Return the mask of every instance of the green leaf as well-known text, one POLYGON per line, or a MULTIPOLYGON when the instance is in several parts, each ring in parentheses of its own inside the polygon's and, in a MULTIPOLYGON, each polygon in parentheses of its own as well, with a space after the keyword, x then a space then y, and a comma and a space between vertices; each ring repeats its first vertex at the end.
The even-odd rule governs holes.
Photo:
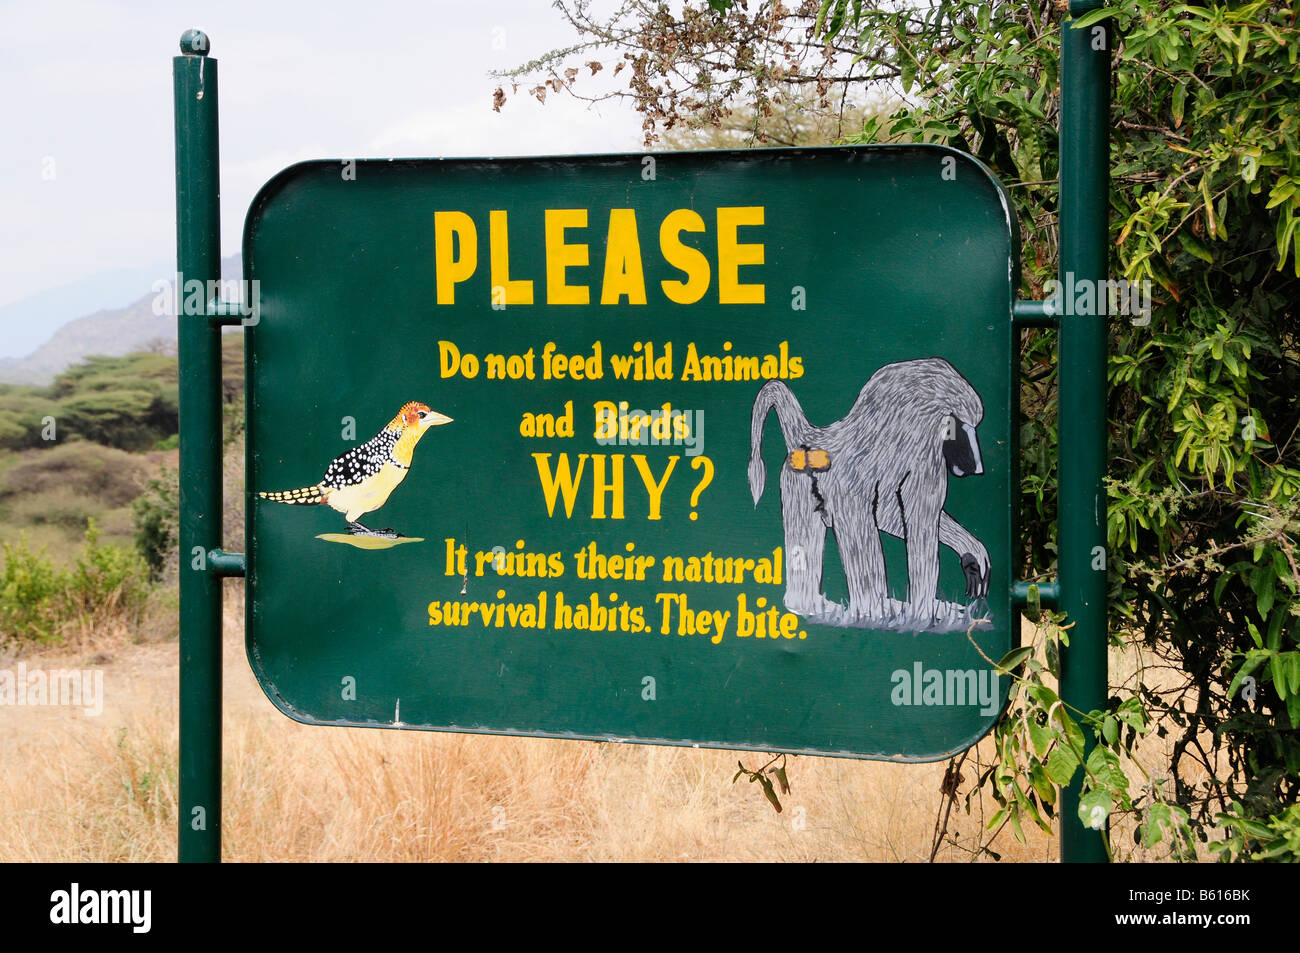
POLYGON ((1030 764, 1030 779, 1035 791, 1043 802, 1047 804, 1055 804, 1056 792, 1051 780, 1041 764, 1036 761, 1030 764))
POLYGON ((1122 702, 1116 711, 1116 717, 1139 733, 1145 733, 1148 729, 1146 718, 1140 697, 1132 696, 1122 702))
POLYGON ((917 67, 915 62, 911 57, 904 54, 900 59, 899 70, 900 68, 900 79, 905 93, 910 93, 912 88, 915 83, 917 67))
POLYGON ((1032 655, 1034 650, 1032 646, 1023 646, 1010 651, 995 665, 1000 674, 1010 674, 1032 655))
POLYGON ((1059 744, 1052 752, 1045 766, 1046 773, 1054 783, 1064 786, 1069 784, 1075 773, 1080 763, 1078 757, 1067 747, 1059 744))
POLYGON ((1168 805, 1162 802, 1156 802, 1148 809, 1142 823, 1142 845, 1147 848, 1152 847, 1162 839, 1164 829, 1170 822, 1170 810, 1168 805))
POLYGON ((1108 18, 1116 16, 1119 11, 1112 7, 1106 7, 1092 10, 1075 19, 1068 21, 1071 27, 1075 29, 1081 29, 1108 18))
POLYGON ((1058 718, 1060 719, 1066 740, 1069 746, 1078 758, 1082 757, 1085 746, 1085 740, 1083 730, 1061 707, 1058 711, 1058 718))
POLYGON ((1086 828, 1094 830, 1103 830, 1107 819, 1112 809, 1112 801, 1104 791, 1092 790, 1084 794, 1080 799, 1078 809, 1078 816, 1080 821, 1086 828))
POLYGON ((1107 715, 1103 721, 1102 730, 1102 734, 1104 739, 1108 745, 1114 745, 1118 738, 1118 722, 1113 716, 1107 715))
POLYGON ((1287 688, 1287 682, 1283 665, 1283 661, 1280 655, 1274 653, 1269 660, 1270 664, 1270 670, 1274 687, 1278 694, 1280 699, 1284 700, 1288 697, 1287 688))
POLYGON ((1215 263, 1212 253, 1187 230, 1183 229, 1178 232, 1179 241, 1185 251, 1210 264, 1215 263))
POLYGON ((1028 720, 1028 731, 1035 755, 1040 759, 1045 758, 1054 738, 1054 734, 1048 727, 1038 724, 1031 716, 1028 720))
MULTIPOLYGON (((1030 697, 1045 709, 1051 709, 1059 700, 1058 696, 1052 689, 1045 685, 1031 682, 1024 686, 1030 697)), ((1064 716, 1063 710, 1058 708, 1055 714, 1058 721, 1064 716)))
POLYGON ((1019 812, 1013 811, 1010 815, 1010 823, 1012 831, 1018 842, 1024 845, 1026 841, 1021 825, 1019 817, 1019 812))
POLYGON ((1255 649, 1247 652, 1242 665, 1231 682, 1228 693, 1229 698, 1235 697, 1244 679, 1257 669, 1261 664, 1268 660, 1272 653, 1265 649, 1255 649))
POLYGON ((1276 593, 1275 585, 1271 583, 1260 586, 1261 587, 1257 594, 1257 610, 1262 617, 1267 617, 1273 605, 1276 593))
POLYGON ((1023 613, 1030 621, 1036 624, 1041 618, 1042 613, 1040 592, 1038 585, 1029 585, 1025 607, 1023 613))
POLYGON ((1180 82, 1174 87, 1172 95, 1172 113, 1174 121, 1174 127, 1177 128, 1182 125, 1184 116, 1187 91, 1186 82, 1180 82))

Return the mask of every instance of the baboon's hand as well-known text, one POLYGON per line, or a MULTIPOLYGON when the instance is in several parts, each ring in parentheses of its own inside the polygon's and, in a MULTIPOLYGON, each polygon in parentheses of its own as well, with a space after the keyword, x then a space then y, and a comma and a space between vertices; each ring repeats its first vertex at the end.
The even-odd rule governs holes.
POLYGON ((967 553, 961 556, 961 565, 966 578, 966 595, 970 598, 982 598, 987 596, 991 566, 986 552, 978 555, 967 553))

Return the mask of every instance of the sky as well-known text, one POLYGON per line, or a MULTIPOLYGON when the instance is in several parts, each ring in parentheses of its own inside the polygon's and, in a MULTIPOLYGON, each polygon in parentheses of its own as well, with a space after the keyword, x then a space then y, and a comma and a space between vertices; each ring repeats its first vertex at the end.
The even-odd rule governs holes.
POLYGON ((98 307, 119 307, 149 291, 148 275, 170 278, 175 268, 174 144, 171 63, 181 34, 192 26, 206 31, 219 66, 223 255, 238 252, 245 212, 257 189, 280 169, 304 159, 547 154, 634 151, 640 148, 639 115, 617 101, 596 107, 554 94, 543 107, 521 88, 498 114, 490 108, 498 82, 488 71, 514 67, 576 39, 561 15, 544 0, 371 0, 341 3, 268 0, 84 2, 80 0, 0 0, 0 190, 0 356, 29 352, 17 323, 22 300, 60 288, 72 319, 98 307))

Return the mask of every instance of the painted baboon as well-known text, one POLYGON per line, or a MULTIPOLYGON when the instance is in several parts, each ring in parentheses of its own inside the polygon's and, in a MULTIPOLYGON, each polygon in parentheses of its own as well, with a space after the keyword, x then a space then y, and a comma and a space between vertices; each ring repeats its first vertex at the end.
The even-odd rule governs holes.
POLYGON ((939 543, 951 548, 960 558, 970 599, 987 596, 991 564, 985 546, 944 510, 949 474, 959 477, 984 473, 976 430, 983 417, 983 402, 970 384, 944 359, 930 358, 885 365, 869 378, 847 416, 825 428, 810 425, 791 389, 781 380, 769 380, 759 391, 752 410, 749 484, 756 506, 764 490, 766 473, 760 447, 767 413, 775 409, 788 453, 781 469, 780 484, 787 565, 786 608, 808 620, 840 625, 936 631, 964 627, 964 607, 938 599, 939 543), (827 529, 833 530, 847 578, 850 601, 847 610, 822 594, 823 553, 827 529), (880 532, 902 539, 907 551, 908 589, 904 602, 890 597, 880 532))

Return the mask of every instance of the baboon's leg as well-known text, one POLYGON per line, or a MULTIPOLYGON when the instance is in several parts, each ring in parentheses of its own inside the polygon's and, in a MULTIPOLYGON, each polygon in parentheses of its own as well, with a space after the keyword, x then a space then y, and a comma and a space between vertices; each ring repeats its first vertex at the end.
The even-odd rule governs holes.
POLYGON ((939 540, 959 556, 967 582, 966 595, 971 598, 979 598, 987 596, 991 563, 986 549, 982 543, 945 511, 940 513, 939 532, 939 540))
POLYGON ((857 622, 886 622, 889 614, 886 610, 888 598, 886 569, 878 525, 872 513, 871 500, 866 500, 847 507, 841 498, 833 498, 836 539, 846 574, 850 598, 850 616, 857 622))
POLYGON ((785 544, 785 555, 787 578, 785 605, 788 610, 803 617, 823 615, 837 608, 821 594, 826 527, 818 513, 811 491, 811 482, 806 474, 797 473, 783 465, 780 481, 785 544))
MULTIPOLYGON (((986 549, 982 543, 945 511, 941 511, 939 521, 939 542, 958 555, 966 580, 966 594, 969 599, 987 597, 991 563, 986 549)), ((901 514, 897 507, 882 507, 879 512, 881 530, 902 539, 904 530, 901 514)))
POLYGON ((918 624, 927 625, 937 617, 940 608, 937 597, 939 570, 939 520, 944 500, 943 495, 936 496, 917 472, 913 472, 906 477, 896 490, 903 524, 907 551, 909 588, 908 593, 909 610, 918 624))

